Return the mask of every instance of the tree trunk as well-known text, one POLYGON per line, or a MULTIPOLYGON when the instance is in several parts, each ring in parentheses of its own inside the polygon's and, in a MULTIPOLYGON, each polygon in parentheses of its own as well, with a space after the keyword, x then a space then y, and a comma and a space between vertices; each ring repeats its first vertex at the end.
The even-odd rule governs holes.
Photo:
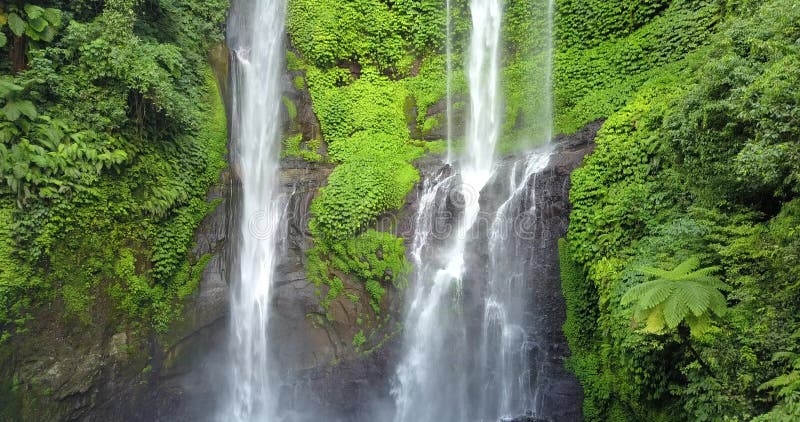
POLYGON ((714 376, 709 366, 702 358, 693 346, 690 339, 689 333, 689 329, 682 324, 678 329, 679 336, 684 344, 693 356, 696 359, 707 374, 712 377, 714 376))
POLYGON ((23 35, 19 37, 13 37, 10 53, 11 69, 13 74, 16 74, 25 70, 28 68, 27 57, 27 50, 28 44, 26 35, 23 35))

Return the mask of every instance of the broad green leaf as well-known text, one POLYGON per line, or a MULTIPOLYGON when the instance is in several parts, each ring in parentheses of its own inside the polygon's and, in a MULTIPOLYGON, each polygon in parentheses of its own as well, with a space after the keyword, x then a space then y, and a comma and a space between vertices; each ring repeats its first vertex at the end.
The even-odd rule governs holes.
POLYGON ((25 4, 24 9, 26 14, 29 19, 34 19, 38 18, 42 16, 44 12, 44 9, 38 6, 30 4, 25 4))
POLYGON ((24 101, 19 101, 15 103, 19 111, 27 117, 32 120, 36 118, 38 114, 35 106, 32 102, 27 100, 22 100, 24 101))
POLYGON ((11 121, 15 121, 19 118, 21 113, 14 102, 8 102, 2 109, 2 111, 5 115, 7 119, 11 121))
POLYGON ((13 33, 18 37, 24 34, 27 26, 24 20, 20 16, 15 13, 10 13, 8 16, 8 24, 13 33))
POLYGON ((52 8, 48 8, 44 10, 44 17, 52 26, 59 27, 61 24, 61 20, 62 12, 58 9, 52 8))
POLYGON ((0 48, 5 46, 7 43, 7 39, 4 33, 0 32, 0 48))
POLYGON ((41 17, 37 17, 29 20, 28 25, 37 32, 42 32, 48 25, 47 21, 41 17))
POLYGON ((50 42, 54 39, 56 32, 53 26, 48 25, 41 33, 40 36, 41 41, 50 42))
POLYGON ((40 33, 35 30, 31 27, 27 26, 25 31, 25 35, 30 39, 34 41, 40 41, 41 39, 40 33))
POLYGON ((0 27, 1 27, 7 24, 8 19, 7 15, 3 13, 0 13, 0 27))

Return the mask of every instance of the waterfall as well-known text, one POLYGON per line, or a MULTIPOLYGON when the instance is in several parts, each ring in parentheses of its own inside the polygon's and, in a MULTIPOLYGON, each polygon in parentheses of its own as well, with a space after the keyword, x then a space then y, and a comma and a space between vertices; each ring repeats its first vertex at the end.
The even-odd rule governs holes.
MULTIPOLYGON (((545 123, 543 146, 510 162, 497 163, 495 157, 502 124, 501 97, 499 81, 503 0, 471 0, 472 31, 467 66, 470 99, 464 153, 452 167, 448 166, 435 177, 425 181, 418 208, 411 256, 416 268, 405 319, 404 350, 396 371, 392 392, 396 404, 395 422, 426 421, 495 421, 529 412, 541 415, 543 394, 551 369, 547 350, 549 338, 531 315, 537 312, 531 298, 545 258, 529 255, 545 246, 543 219, 537 207, 537 176, 548 166, 552 152, 549 143, 552 132, 552 0, 547 2, 543 72, 539 78, 543 94, 540 116, 545 123)), ((448 65, 448 109, 452 106, 450 98, 450 69, 448 65)), ((449 140, 447 163, 452 163, 453 150, 449 140)), ((449 6, 448 1, 448 58, 450 57, 449 6)))
POLYGON ((496 145, 500 131, 500 97, 499 74, 500 38, 503 4, 502 0, 471 0, 472 32, 467 71, 470 91, 470 112, 466 137, 466 152, 459 162, 460 173, 426 185, 417 216, 417 231, 413 256, 417 268, 416 283, 405 321, 405 353, 398 367, 393 392, 397 407, 395 422, 426 421, 469 421, 467 363, 469 359, 466 340, 466 326, 460 313, 462 284, 465 267, 465 249, 468 243, 468 237, 480 211, 480 192, 492 175, 496 145), (448 206, 450 202, 458 202, 459 214, 454 233, 441 232, 434 224, 420 224, 425 222, 451 218, 448 206), (425 262, 423 250, 433 238, 443 236, 449 237, 443 253, 435 262, 425 262))
POLYGON ((480 399, 477 414, 488 421, 500 417, 510 418, 520 415, 522 411, 531 411, 535 414, 542 414, 541 390, 548 383, 544 362, 547 358, 547 340, 540 333, 543 329, 538 322, 531 323, 528 315, 540 312, 528 296, 534 291, 529 284, 540 282, 541 272, 535 269, 545 257, 531 256, 532 252, 543 247, 546 228, 540 227, 543 219, 537 211, 537 175, 546 168, 550 161, 551 153, 549 142, 552 136, 553 105, 552 96, 553 30, 554 1, 547 0, 546 21, 543 33, 545 39, 544 50, 545 57, 542 78, 543 105, 539 111, 546 125, 543 131, 545 146, 528 154, 524 161, 524 169, 520 178, 517 169, 519 162, 515 162, 510 174, 508 197, 497 209, 488 232, 488 270, 483 295, 483 309, 480 354, 477 369, 477 376, 480 399))
POLYGON ((229 396, 219 419, 227 421, 266 421, 274 419, 275 405, 269 354, 270 347, 267 332, 270 316, 270 302, 274 271, 279 252, 276 239, 284 208, 284 201, 279 194, 278 176, 280 145, 280 112, 281 90, 280 78, 283 70, 285 0, 242 0, 234 4, 229 23, 229 46, 233 53, 232 74, 232 134, 235 147, 235 168, 241 181, 241 208, 238 222, 240 230, 236 252, 236 274, 231 274, 229 396))
POLYGON ((532 277, 528 256, 535 248, 530 247, 530 243, 539 241, 538 236, 544 231, 536 207, 536 176, 549 165, 550 152, 546 149, 530 153, 524 163, 525 167, 520 178, 517 169, 519 163, 515 163, 510 173, 509 188, 510 194, 495 212, 488 234, 488 271, 485 287, 481 338, 477 375, 480 390, 478 414, 487 419, 518 416, 523 411, 540 412, 538 396, 541 383, 536 381, 539 368, 528 368, 530 354, 543 348, 540 340, 534 337, 526 320, 526 312, 534 312, 528 299, 528 283, 537 282, 532 277))

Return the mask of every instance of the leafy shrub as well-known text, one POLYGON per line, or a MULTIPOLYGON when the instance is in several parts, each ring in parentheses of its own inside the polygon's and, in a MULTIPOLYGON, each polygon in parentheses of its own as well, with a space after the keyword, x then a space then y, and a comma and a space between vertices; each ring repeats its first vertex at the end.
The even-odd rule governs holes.
MULTIPOLYGON (((796 331, 798 265, 796 261, 797 205, 794 161, 798 124, 790 98, 796 98, 795 67, 798 9, 784 0, 770 0, 753 10, 751 2, 691 5, 675 2, 659 16, 621 40, 628 40, 653 30, 691 22, 667 22, 696 12, 708 19, 701 26, 726 17, 729 21, 713 25, 721 31, 700 39, 711 44, 681 58, 693 45, 683 40, 680 54, 663 61, 655 58, 659 68, 638 72, 618 90, 599 82, 600 92, 578 98, 561 110, 572 110, 572 117, 562 114, 562 126, 581 113, 612 113, 598 135, 596 151, 572 177, 571 199, 574 205, 568 237, 570 255, 585 275, 586 286, 576 291, 574 278, 564 276, 569 318, 565 330, 574 352, 568 364, 584 385, 586 420, 748 420, 754 417, 791 420, 795 407, 792 395, 779 396, 770 382, 793 372, 788 362, 771 358, 799 352, 795 340, 784 333, 796 331), (631 327, 632 310, 622 305, 634 299, 624 294, 647 283, 639 267, 674 267, 694 256, 709 266, 720 267, 719 277, 730 289, 725 316, 689 341, 684 329, 643 333, 631 327), (589 309, 597 313, 594 321, 576 317, 575 311, 589 309), (586 101, 610 101, 594 108, 586 101), (582 335, 595 332, 594 340, 582 335), (594 289, 598 297, 586 294, 594 289)), ((616 40, 610 39, 587 51, 598 52, 616 40)), ((665 299, 666 291, 650 291, 653 299, 665 299)))
MULTIPOLYGON (((89 312, 98 297, 111 297, 110 305, 124 311, 117 323, 131 323, 164 331, 181 310, 177 302, 193 291, 207 258, 192 263, 188 257, 194 231, 211 206, 205 203, 206 192, 226 165, 227 121, 216 83, 205 60, 210 44, 221 39, 220 25, 228 5, 223 0, 178 2, 164 1, 146 7, 135 0, 113 0, 101 5, 90 2, 50 2, 63 12, 26 4, 14 13, 29 20, 25 35, 36 43, 28 44, 24 70, 0 80, 0 201, 2 205, 0 256, 9 269, 0 275, 0 295, 4 311, 0 315, 4 336, 22 329, 32 310, 43 304, 62 303, 65 314, 80 323, 91 323, 96 316, 89 312), (44 19, 49 26, 42 28, 37 18, 44 19)), ((16 66, 2 53, 0 70, 16 66)), ((4 54, 14 46, 0 47, 4 54)), ((2 25, 8 15, 4 8, 2 25)))

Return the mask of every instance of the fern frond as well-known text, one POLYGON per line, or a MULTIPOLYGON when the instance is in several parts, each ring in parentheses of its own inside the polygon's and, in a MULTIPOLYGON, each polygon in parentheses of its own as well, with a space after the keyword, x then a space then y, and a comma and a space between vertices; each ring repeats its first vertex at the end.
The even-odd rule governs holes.
POLYGON ((689 326, 692 337, 698 337, 702 335, 708 331, 711 327, 711 320, 706 316, 697 317, 690 315, 686 320, 689 326))
POLYGON ((685 275, 695 270, 700 266, 700 259, 696 255, 685 260, 681 263, 676 266, 671 272, 676 275, 685 275))
POLYGON ((707 276, 700 278, 690 280, 704 285, 704 286, 718 290, 725 291, 730 291, 731 287, 727 284, 721 281, 718 277, 714 276, 707 276))
POLYGON ((689 314, 690 310, 680 290, 678 290, 675 294, 671 295, 664 304, 664 319, 670 329, 676 328, 686 317, 689 314))
POLYGON ((723 316, 727 311, 727 301, 724 295, 723 295, 717 290, 712 290, 710 298, 711 300, 709 308, 715 315, 719 316, 723 316))
POLYGON ((673 280, 672 275, 673 277, 672 271, 669 271, 658 268, 652 267, 642 267, 637 270, 645 275, 655 278, 659 278, 669 280, 673 280))
POLYGON ((651 310, 647 318, 645 330, 650 333, 657 334, 662 333, 666 325, 664 318, 663 305, 660 305, 655 308, 651 310))
POLYGON ((691 310, 692 314, 698 317, 706 312, 709 308, 711 304, 711 290, 700 284, 692 282, 683 282, 679 290, 683 299, 691 310))
POLYGON ((768 381, 762 384, 758 388, 758 390, 761 391, 768 389, 775 389, 784 387, 789 386, 795 383, 800 383, 800 372, 796 371, 792 371, 792 372, 779 376, 768 381))
POLYGON ((720 271, 720 267, 716 266, 710 266, 712 267, 707 267, 694 270, 690 272, 686 273, 686 278, 700 277, 712 275, 720 271))
POLYGON ((773 361, 792 360, 796 359, 798 358, 798 354, 792 352, 786 351, 781 351, 773 354, 772 359, 773 361))
POLYGON ((647 332, 662 333, 665 327, 673 330, 685 321, 689 326, 693 336, 701 335, 711 328, 711 314, 722 316, 727 309, 727 301, 721 291, 731 290, 729 286, 721 281, 715 274, 720 271, 719 267, 698 268, 700 264, 699 258, 695 256, 684 261, 669 271, 651 267, 645 267, 637 269, 643 274, 654 279, 631 287, 622 298, 621 303, 626 306, 635 303, 635 316, 638 321, 647 320, 647 332))
POLYGON ((633 286, 625 293, 621 299, 621 304, 625 306, 629 305, 639 300, 647 291, 660 283, 660 280, 653 280, 633 286))
POLYGON ((638 306, 644 309, 649 309, 661 304, 671 295, 675 287, 674 283, 661 280, 657 280, 651 283, 645 283, 649 285, 647 291, 642 295, 638 301, 638 306))

